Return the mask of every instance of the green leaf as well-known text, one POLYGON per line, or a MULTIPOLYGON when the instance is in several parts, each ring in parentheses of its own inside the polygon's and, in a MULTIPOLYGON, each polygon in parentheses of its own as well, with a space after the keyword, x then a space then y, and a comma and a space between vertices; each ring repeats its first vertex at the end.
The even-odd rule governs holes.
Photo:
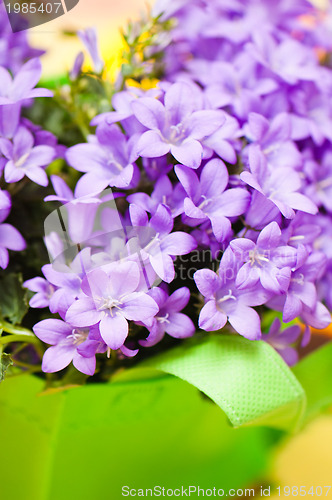
POLYGON ((0 383, 4 380, 6 372, 9 366, 13 365, 13 363, 12 359, 10 355, 6 353, 1 353, 0 358, 0 383))
POLYGON ((198 342, 194 339, 183 344, 179 347, 151 359, 141 364, 142 368, 152 368, 172 374, 192 384, 214 401, 225 412, 233 426, 238 427, 246 425, 263 425, 290 430, 295 430, 301 425, 306 404, 305 392, 293 373, 283 360, 270 345, 262 341, 250 341, 241 337, 232 335, 216 334, 218 335, 207 335, 204 340, 198 342))
POLYGON ((28 309, 28 305, 27 290, 24 289, 22 285, 22 275, 11 273, 0 280, 0 308, 1 316, 7 319, 14 324, 20 324, 28 309))
POLYGON ((292 370, 305 390, 308 402, 305 414, 305 422, 310 420, 328 408, 332 405, 332 342, 329 342, 306 357, 297 364, 292 370))

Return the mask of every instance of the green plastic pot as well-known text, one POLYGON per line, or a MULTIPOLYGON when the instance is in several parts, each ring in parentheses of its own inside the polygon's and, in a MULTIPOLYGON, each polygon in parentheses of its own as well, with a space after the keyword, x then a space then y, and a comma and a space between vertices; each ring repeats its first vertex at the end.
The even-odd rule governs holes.
POLYGON ((251 342, 238 336, 214 335, 186 342, 180 347, 152 358, 135 369, 126 371, 106 384, 90 384, 60 391, 43 393, 44 381, 30 374, 6 379, 0 386, 0 437, 1 443, 0 500, 115 500, 123 498, 121 494, 123 486, 138 490, 158 486, 172 489, 181 487, 198 486, 202 488, 235 489, 262 483, 272 447, 284 433, 269 427, 275 427, 288 432, 295 431, 332 404, 332 342, 303 359, 292 372, 276 352, 265 342, 251 342))
POLYGON ((1 498, 11 500, 69 500, 120 499, 123 485, 137 489, 158 486, 169 488, 194 485, 207 488, 238 488, 254 483, 262 477, 268 460, 268 453, 273 441, 270 430, 262 428, 233 429, 227 422, 227 418, 219 408, 188 383, 168 375, 140 380, 96 385, 88 385, 59 392, 42 395, 44 382, 31 374, 5 380, 0 389, 0 428, 2 455, 0 471, 0 484, 1 498))

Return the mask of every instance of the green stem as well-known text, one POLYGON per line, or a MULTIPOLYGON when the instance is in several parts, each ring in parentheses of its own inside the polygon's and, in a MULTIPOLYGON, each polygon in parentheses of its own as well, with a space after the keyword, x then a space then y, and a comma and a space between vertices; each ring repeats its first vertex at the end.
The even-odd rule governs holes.
POLYGON ((33 336, 29 337, 26 335, 12 334, 14 335, 3 336, 5 337, 0 337, 0 346, 8 344, 14 342, 22 342, 34 344, 38 345, 39 341, 37 337, 33 336))
POLYGON ((13 325, 10 323, 3 320, 1 320, 0 323, 0 327, 7 333, 15 335, 21 335, 27 337, 31 337, 35 338, 35 336, 32 331, 29 330, 23 327, 13 325))
POLYGON ((26 371, 21 371, 18 373, 7 375, 8 378, 12 378, 24 375, 30 374, 37 373, 41 371, 41 368, 37 366, 35 367, 30 369, 24 370, 26 371))
POLYGON ((19 361, 14 359, 13 361, 14 365, 20 368, 25 368, 31 370, 37 369, 41 370, 40 366, 38 365, 33 365, 19 361))

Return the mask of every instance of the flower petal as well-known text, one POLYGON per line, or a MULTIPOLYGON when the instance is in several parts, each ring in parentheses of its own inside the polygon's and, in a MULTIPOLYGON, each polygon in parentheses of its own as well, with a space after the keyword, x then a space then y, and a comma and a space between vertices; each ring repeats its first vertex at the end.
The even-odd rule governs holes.
POLYGON ((94 375, 96 367, 96 360, 95 356, 89 357, 85 357, 81 356, 78 352, 75 352, 73 358, 73 365, 74 365, 76 369, 85 374, 90 376, 94 375))
POLYGON ((33 330, 35 334, 39 339, 48 344, 54 345, 59 343, 62 339, 66 337, 72 333, 72 327, 65 322, 61 320, 57 319, 47 319, 41 321, 34 325, 33 330))
POLYGON ((199 327, 206 331, 215 331, 221 329, 225 325, 227 321, 227 317, 225 313, 217 309, 216 306, 215 300, 210 300, 202 307, 199 317, 199 327))
POLYGON ((261 331, 260 318, 257 312, 253 309, 242 304, 238 304, 236 308, 231 312, 228 318, 229 322, 238 333, 246 338, 253 340, 257 340, 261 338, 261 331))
POLYGON ((42 370, 47 373, 53 373, 59 371, 63 369, 70 364, 73 358, 75 352, 75 348, 73 344, 67 345, 59 345, 48 348, 44 354, 42 362, 42 370))
POLYGON ((171 336, 175 338, 187 338, 193 336, 195 332, 195 327, 192 321, 189 317, 182 313, 175 312, 170 314, 168 318, 168 322, 166 322, 165 327, 165 331, 171 336))
POLYGON ((101 336, 105 342, 111 349, 116 350, 120 348, 124 343, 128 335, 128 322, 121 314, 117 314, 112 317, 109 315, 104 316, 101 321, 99 327, 101 336))
POLYGON ((154 158, 161 157, 167 154, 170 150, 171 146, 163 140, 159 132, 152 130, 150 130, 142 134, 142 135, 138 141, 137 146, 137 154, 143 157, 150 158, 154 158))
POLYGON ((157 314, 159 309, 158 306, 151 296, 140 292, 134 292, 126 297, 124 305, 121 309, 121 313, 126 319, 136 321, 145 321, 150 319, 157 314))
POLYGON ((188 138, 179 145, 171 145, 170 150, 175 159, 184 165, 190 168, 197 169, 200 165, 202 160, 203 154, 203 148, 201 143, 194 139, 188 138))
POLYGON ((87 297, 85 298, 81 298, 75 301, 69 308, 66 314, 66 321, 74 326, 81 327, 89 326, 97 324, 103 316, 102 312, 96 310, 96 305, 92 298, 87 297))

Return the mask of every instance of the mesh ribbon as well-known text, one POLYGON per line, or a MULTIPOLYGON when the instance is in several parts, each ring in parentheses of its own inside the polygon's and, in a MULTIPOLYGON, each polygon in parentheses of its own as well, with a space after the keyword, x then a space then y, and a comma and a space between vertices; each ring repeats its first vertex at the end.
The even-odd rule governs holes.
POLYGON ((262 341, 253 342, 237 336, 219 334, 207 336, 203 341, 184 344, 172 350, 145 362, 143 366, 163 371, 176 376, 195 386, 215 402, 225 412, 233 426, 237 427, 245 425, 264 425, 294 431, 301 425, 306 407, 306 396, 303 388, 293 373, 271 346, 262 341))

